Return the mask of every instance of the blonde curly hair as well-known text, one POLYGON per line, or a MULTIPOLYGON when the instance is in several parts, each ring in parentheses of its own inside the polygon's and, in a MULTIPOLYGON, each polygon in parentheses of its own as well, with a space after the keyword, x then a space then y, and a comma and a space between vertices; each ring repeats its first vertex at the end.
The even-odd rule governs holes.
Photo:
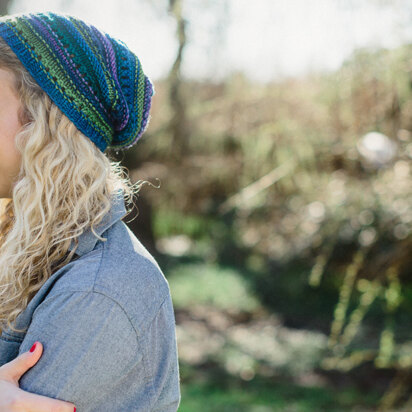
POLYGON ((55 271, 70 262, 76 250, 68 251, 71 241, 88 228, 97 226, 111 207, 111 196, 119 189, 123 189, 126 204, 133 203, 133 197, 145 181, 132 184, 124 168, 96 146, 89 138, 85 137, 51 100, 35 81, 6 43, 0 37, 0 67, 14 74, 16 91, 22 104, 19 118, 23 126, 15 138, 15 144, 21 155, 21 164, 19 173, 12 185, 12 198, 5 201, 5 206, 0 218, 0 332, 7 326, 13 331, 20 332, 25 330, 17 329, 13 323, 41 287, 55 271))

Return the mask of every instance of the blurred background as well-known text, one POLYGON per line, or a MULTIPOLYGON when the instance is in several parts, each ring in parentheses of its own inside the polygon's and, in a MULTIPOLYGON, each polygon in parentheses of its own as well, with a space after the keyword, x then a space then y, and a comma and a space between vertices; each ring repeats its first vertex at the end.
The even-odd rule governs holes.
POLYGON ((124 220, 158 261, 170 285, 175 308, 182 391, 181 411, 412 411, 412 194, 411 173, 412 141, 412 2, 367 0, 117 0, 81 1, 1 0, 0 14, 49 10, 76 15, 121 39, 138 55, 146 72, 156 86, 149 127, 138 144, 128 151, 111 155, 128 169, 133 182, 148 180, 135 200, 137 207, 124 220))

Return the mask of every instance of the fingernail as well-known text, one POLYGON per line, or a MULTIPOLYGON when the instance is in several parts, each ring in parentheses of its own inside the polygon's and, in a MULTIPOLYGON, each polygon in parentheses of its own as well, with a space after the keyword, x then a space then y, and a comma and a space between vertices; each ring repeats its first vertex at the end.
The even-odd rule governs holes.
POLYGON ((76 412, 76 407, 74 407, 74 412, 76 412))
POLYGON ((35 342, 32 347, 31 346, 30 352, 33 352, 35 349, 37 342, 35 342))

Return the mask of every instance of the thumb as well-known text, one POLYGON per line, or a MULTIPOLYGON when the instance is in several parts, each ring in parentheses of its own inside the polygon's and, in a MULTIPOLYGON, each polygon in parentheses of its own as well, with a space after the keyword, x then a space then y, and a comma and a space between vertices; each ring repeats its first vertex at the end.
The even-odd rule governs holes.
POLYGON ((38 341, 36 341, 29 351, 27 351, 21 354, 13 360, 3 365, 0 369, 0 376, 2 379, 12 381, 18 385, 18 382, 23 374, 29 369, 36 364, 42 354, 43 350, 43 345, 38 341))

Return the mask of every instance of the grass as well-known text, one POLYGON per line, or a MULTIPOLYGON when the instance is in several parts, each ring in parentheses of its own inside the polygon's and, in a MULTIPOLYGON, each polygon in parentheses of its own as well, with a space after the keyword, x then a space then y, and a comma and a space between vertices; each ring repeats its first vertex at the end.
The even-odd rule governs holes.
POLYGON ((242 381, 220 382, 216 383, 212 381, 204 382, 185 381, 180 389, 182 394, 179 412, 266 412, 272 411, 293 412, 302 412, 325 411, 331 412, 350 411, 372 411, 379 398, 379 394, 365 394, 350 387, 339 391, 321 387, 306 387, 297 385, 292 382, 283 381, 277 382, 271 382, 263 378, 256 377, 252 381, 246 382, 242 381))

